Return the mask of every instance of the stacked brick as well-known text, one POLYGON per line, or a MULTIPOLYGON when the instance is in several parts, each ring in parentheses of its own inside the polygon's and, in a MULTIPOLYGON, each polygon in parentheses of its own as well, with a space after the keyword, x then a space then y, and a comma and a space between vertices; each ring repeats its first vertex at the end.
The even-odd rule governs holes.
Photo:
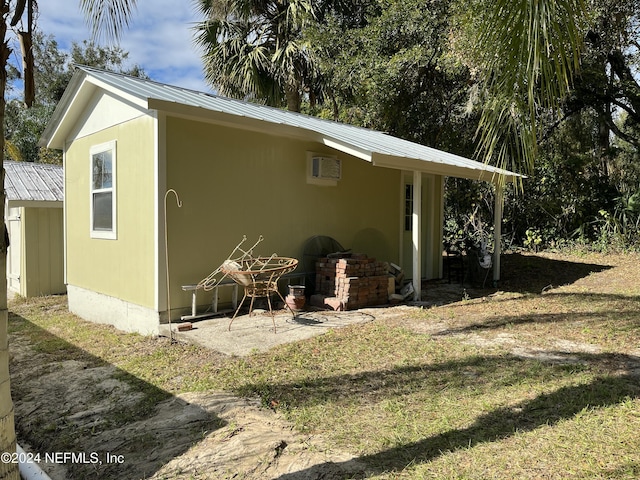
POLYGON ((323 305, 338 310, 349 310, 388 303, 390 289, 394 290, 394 286, 389 284, 394 280, 389 275, 389 265, 385 262, 380 262, 363 254, 354 254, 349 257, 341 258, 322 258, 316 264, 316 298, 314 304, 322 301, 323 305))

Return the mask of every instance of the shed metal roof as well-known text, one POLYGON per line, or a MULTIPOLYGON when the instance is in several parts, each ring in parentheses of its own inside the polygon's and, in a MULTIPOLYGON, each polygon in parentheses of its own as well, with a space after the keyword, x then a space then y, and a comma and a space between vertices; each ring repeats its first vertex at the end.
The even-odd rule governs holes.
POLYGON ((43 135, 41 143, 53 148, 61 148, 72 125, 65 125, 70 117, 74 117, 73 108, 82 109, 79 92, 89 83, 95 86, 120 95, 141 108, 212 119, 236 123, 245 123, 244 128, 259 128, 267 123, 275 134, 286 131, 316 141, 383 167, 420 171, 458 177, 494 181, 501 175, 505 181, 512 181, 520 175, 499 169, 480 162, 405 140, 377 131, 261 105, 173 86, 131 76, 80 66, 76 71, 48 126, 43 135))
POLYGON ((52 202, 62 202, 64 198, 63 193, 63 170, 62 166, 47 164, 27 162, 19 162, 7 160, 3 162, 6 173, 5 180, 5 188, 8 200, 18 202, 39 202, 43 201, 52 202))

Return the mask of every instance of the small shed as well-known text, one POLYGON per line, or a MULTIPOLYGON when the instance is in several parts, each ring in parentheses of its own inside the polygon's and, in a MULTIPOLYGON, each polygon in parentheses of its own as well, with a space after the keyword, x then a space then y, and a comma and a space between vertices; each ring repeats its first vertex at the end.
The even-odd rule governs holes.
POLYGON ((26 162, 4 161, 6 198, 5 216, 10 244, 7 255, 7 289, 25 297, 65 293, 64 273, 63 194, 63 166, 26 162))

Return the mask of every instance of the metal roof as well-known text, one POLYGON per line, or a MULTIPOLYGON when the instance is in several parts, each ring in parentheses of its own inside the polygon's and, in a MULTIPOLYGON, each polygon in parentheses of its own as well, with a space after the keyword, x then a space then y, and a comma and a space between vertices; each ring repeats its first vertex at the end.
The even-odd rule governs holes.
POLYGON ((131 76, 109 72, 89 67, 79 66, 43 135, 42 143, 58 149, 64 144, 64 130, 59 127, 68 117, 68 111, 79 98, 78 93, 87 82, 111 92, 119 93, 141 108, 184 113, 187 106, 191 114, 203 117, 216 114, 235 117, 236 121, 262 122, 290 130, 297 129, 298 133, 337 149, 384 167, 428 172, 474 179, 495 180, 495 175, 503 175, 507 181, 512 181, 518 174, 496 168, 480 162, 405 140, 377 131, 257 104, 173 86, 131 76))
POLYGON ((8 200, 20 202, 25 201, 47 201, 62 202, 64 197, 63 194, 63 167, 56 165, 38 163, 9 161, 7 160, 3 162, 6 173, 5 178, 5 188, 8 200))

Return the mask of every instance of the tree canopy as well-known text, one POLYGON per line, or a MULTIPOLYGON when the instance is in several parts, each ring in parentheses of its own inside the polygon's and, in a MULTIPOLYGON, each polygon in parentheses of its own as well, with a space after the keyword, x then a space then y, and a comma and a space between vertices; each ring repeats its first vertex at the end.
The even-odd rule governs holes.
POLYGON ((393 1, 371 3, 346 21, 344 12, 334 13, 332 18, 325 17, 325 23, 307 31, 310 43, 316 46, 317 55, 321 60, 320 66, 331 101, 315 111, 321 115, 381 130, 420 143, 467 155, 473 154, 471 142, 475 120, 466 110, 471 73, 468 68, 456 60, 448 50, 448 33, 451 28, 451 2, 426 2, 422 0, 393 1))
POLYGON ((204 49, 203 60, 206 77, 221 94, 233 97, 262 101, 270 105, 279 106, 284 102, 290 111, 300 111, 303 95, 313 91, 316 80, 316 68, 312 51, 303 39, 302 32, 313 19, 312 1, 308 0, 263 0, 198 0, 198 6, 204 20, 197 25, 197 41, 204 49))
MULTIPOLYGON (((522 191, 511 198, 505 213, 510 236, 522 242, 526 231, 537 231, 547 239, 585 233, 594 235, 593 225, 602 224, 602 211, 627 219, 629 199, 639 190, 638 160, 640 88, 633 74, 638 69, 638 3, 632 0, 491 1, 481 0, 356 0, 263 0, 196 0, 203 21, 195 27, 196 43, 205 47, 204 68, 210 83, 223 94, 378 129, 410 140, 529 174, 522 191)), ((36 95, 34 109, 28 112, 17 99, 9 101, 6 126, 12 154, 30 161, 39 158, 34 142, 71 75, 70 63, 81 63, 121 71, 126 54, 115 47, 102 48, 90 43, 75 45, 70 53, 59 53, 54 39, 35 36, 36 79, 47 78, 36 95)), ((80 2, 96 28, 112 39, 125 25, 137 2, 121 0, 80 2), (106 8, 111 8, 117 15, 108 16, 106 8)), ((491 193, 461 194, 472 190, 462 182, 449 180, 448 193, 456 211, 476 210, 480 198, 491 193)), ((127 73, 140 74, 138 66, 127 73)))
MULTIPOLYGON (((61 51, 55 38, 35 30, 33 37, 34 78, 36 87, 31 107, 27 108, 20 97, 11 98, 7 101, 5 115, 5 133, 6 143, 5 154, 9 159, 23 161, 38 161, 46 163, 62 163, 60 152, 38 148, 38 142, 43 131, 73 74, 74 65, 86 65, 143 77, 147 76, 139 65, 125 66, 129 55, 119 47, 101 47, 89 41, 72 44, 69 52, 61 51)), ((22 79, 19 70, 9 65, 10 79, 9 87, 15 92, 19 89, 15 86, 22 79)))

